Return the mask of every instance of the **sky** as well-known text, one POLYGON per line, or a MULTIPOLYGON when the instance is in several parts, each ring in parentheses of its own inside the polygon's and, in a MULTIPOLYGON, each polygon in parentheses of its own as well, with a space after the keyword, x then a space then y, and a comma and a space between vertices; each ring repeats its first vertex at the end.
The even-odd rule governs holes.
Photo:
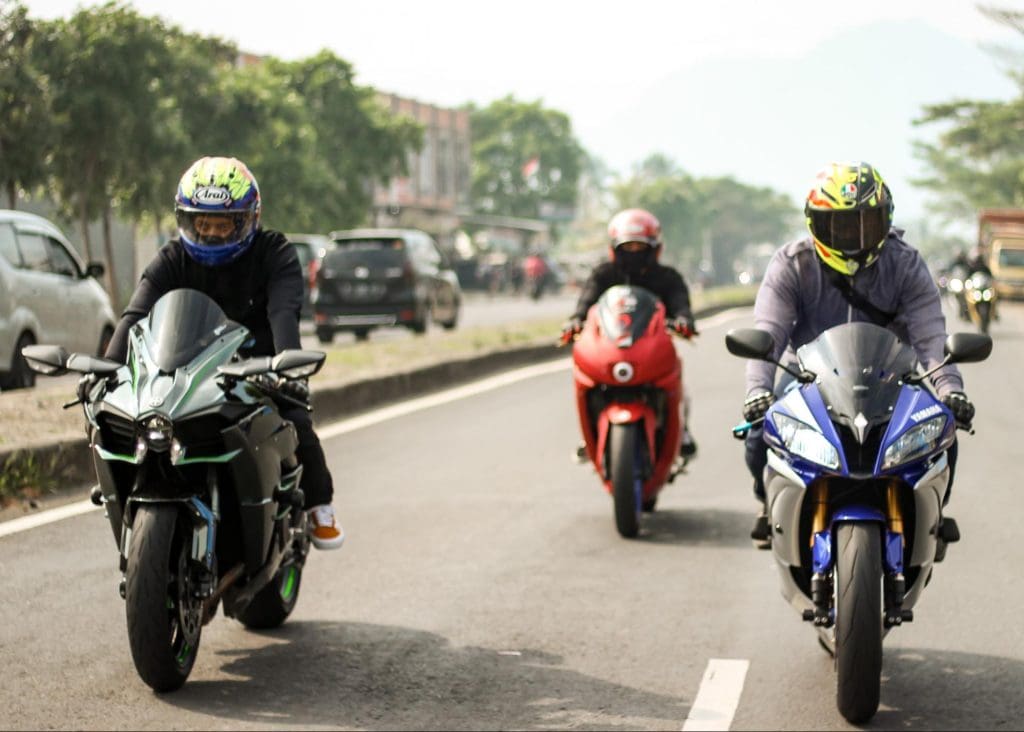
MULTIPOLYGON (((1017 91, 986 47, 1024 47, 1024 38, 984 16, 972 2, 949 0, 865 0, 817 5, 798 0, 733 0, 729 2, 522 0, 511 4, 470 0, 339 0, 290 0, 286 3, 135 0, 129 4, 145 15, 157 15, 190 31, 220 36, 251 52, 298 60, 326 47, 354 65, 357 83, 442 106, 483 105, 508 94, 568 113, 581 145, 620 174, 653 152, 664 152, 695 176, 731 175, 742 181, 776 188, 800 203, 817 169, 832 159, 864 159, 877 165, 894 190, 898 216, 922 217, 927 196, 910 184, 922 171, 912 152, 912 141, 935 134, 910 124, 922 104, 958 97, 1007 99, 1017 91)), ((33 18, 69 17, 83 3, 62 0, 23 0, 33 18)), ((1022 0, 991 0, 1001 8, 1024 9, 1022 0)))

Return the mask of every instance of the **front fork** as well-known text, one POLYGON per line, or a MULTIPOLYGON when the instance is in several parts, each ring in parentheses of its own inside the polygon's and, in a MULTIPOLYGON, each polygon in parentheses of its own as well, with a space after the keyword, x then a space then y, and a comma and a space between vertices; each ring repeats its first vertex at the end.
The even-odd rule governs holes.
POLYGON ((873 521, 886 525, 883 550, 885 629, 913 620, 913 611, 902 607, 905 597, 906 586, 903 559, 905 545, 903 517, 898 495, 899 485, 891 480, 886 487, 886 511, 885 515, 872 508, 855 506, 844 508, 830 515, 829 506, 828 484, 824 482, 814 485, 812 489, 813 516, 810 543, 812 556, 811 599, 814 607, 803 612, 803 619, 826 629, 835 623, 832 601, 834 592, 834 573, 833 529, 837 522, 852 521, 873 521))

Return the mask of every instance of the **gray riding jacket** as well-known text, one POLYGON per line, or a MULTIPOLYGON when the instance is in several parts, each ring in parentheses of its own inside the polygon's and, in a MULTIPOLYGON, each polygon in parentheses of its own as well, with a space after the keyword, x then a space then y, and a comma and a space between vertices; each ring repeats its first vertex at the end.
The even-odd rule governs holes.
MULTIPOLYGON (((774 358, 788 364, 796 364, 795 350, 814 339, 827 329, 846 322, 871 322, 871 318, 847 302, 839 290, 826 276, 811 237, 785 244, 772 258, 756 297, 754 311, 755 327, 771 332, 775 343, 774 358)), ((943 360, 946 332, 939 291, 918 251, 902 240, 903 230, 893 227, 875 262, 852 277, 853 287, 878 309, 897 314, 888 327, 900 339, 913 347, 925 368, 929 369, 943 360)), ((746 368, 747 393, 774 390, 776 365, 751 359, 746 368)), ((962 379, 956 366, 946 366, 930 377, 939 396, 964 389, 962 379)))

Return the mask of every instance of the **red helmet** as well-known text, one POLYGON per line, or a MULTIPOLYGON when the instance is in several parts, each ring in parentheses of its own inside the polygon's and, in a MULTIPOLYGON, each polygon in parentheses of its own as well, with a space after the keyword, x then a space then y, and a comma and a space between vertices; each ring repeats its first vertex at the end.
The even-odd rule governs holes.
POLYGON ((640 261, 629 262, 630 268, 639 266, 644 267, 657 260, 661 251, 661 226, 656 216, 643 209, 633 208, 620 211, 611 220, 608 227, 609 240, 609 253, 612 261, 620 265, 625 265, 627 259, 636 259, 636 257, 624 257, 621 245, 631 242, 640 242, 648 245, 650 249, 640 261))

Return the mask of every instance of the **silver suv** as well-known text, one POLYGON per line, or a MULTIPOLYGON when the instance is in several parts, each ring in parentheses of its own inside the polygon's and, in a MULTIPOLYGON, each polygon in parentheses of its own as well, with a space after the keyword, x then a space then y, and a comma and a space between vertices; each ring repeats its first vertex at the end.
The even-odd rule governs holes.
POLYGON ((0 210, 0 390, 29 387, 35 383, 34 373, 27 367, 21 354, 22 347, 35 343, 61 344, 70 352, 103 353, 112 334, 116 320, 106 291, 94 278, 103 276, 103 264, 93 263, 86 266, 60 230, 45 218, 20 211, 0 210))

